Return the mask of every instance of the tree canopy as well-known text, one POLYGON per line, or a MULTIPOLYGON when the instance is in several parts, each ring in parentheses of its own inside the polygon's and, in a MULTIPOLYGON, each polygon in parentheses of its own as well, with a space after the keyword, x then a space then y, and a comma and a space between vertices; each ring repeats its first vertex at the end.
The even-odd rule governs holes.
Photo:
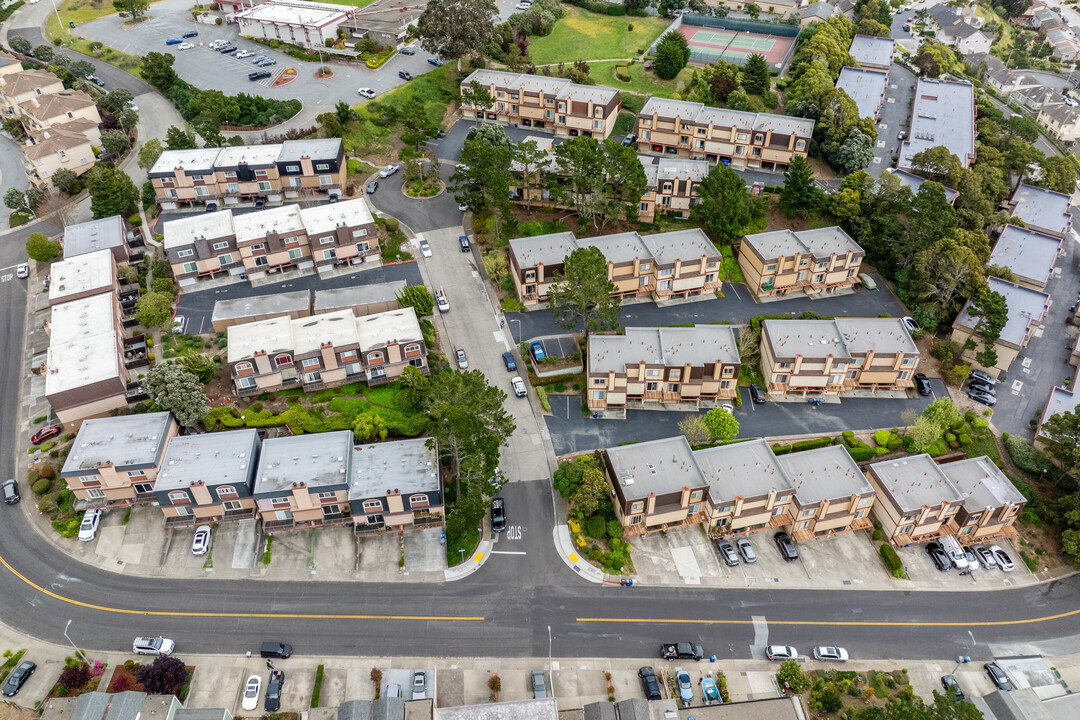
POLYGON ((498 8, 493 0, 430 0, 417 22, 417 32, 425 47, 444 59, 458 59, 481 50, 495 37, 494 19, 498 16, 498 8))
POLYGON ((162 362, 151 369, 145 380, 145 386, 152 402, 160 409, 172 412, 178 423, 185 427, 193 427, 202 421, 209 411, 210 407, 202 386, 197 377, 189 371, 179 362, 162 362))
POLYGON ((750 201, 745 182, 733 169, 719 164, 712 168, 708 174, 698 185, 698 195, 701 201, 691 208, 691 219, 702 225, 714 243, 729 244, 743 235, 745 227, 750 223, 752 216, 750 201))
POLYGON ((615 329, 618 325, 618 314, 621 304, 619 298, 613 295, 617 288, 608 278, 607 260, 598 248, 590 246, 576 249, 565 259, 562 273, 556 269, 549 293, 551 311, 566 329, 584 327, 587 336, 588 332, 615 329))

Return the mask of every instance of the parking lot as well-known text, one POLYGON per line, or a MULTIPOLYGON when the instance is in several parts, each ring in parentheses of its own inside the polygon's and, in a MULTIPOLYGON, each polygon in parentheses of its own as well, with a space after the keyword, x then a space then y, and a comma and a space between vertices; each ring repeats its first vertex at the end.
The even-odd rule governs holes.
POLYGON ((938 570, 926 552, 926 542, 897 549, 897 553, 903 562, 910 581, 923 588, 987 590, 1034 584, 1038 580, 1026 566, 1013 543, 1007 540, 1000 539, 982 544, 988 548, 995 545, 1000 547, 1008 554, 1014 565, 1012 572, 1004 572, 999 569, 986 569, 981 566, 973 570, 967 575, 961 575, 960 570, 953 568, 944 572, 938 570))

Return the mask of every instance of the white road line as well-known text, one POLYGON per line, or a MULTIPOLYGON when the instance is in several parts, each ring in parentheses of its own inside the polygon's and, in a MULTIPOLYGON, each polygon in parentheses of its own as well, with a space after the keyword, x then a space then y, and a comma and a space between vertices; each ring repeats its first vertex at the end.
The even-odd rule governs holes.
POLYGON ((489 552, 492 554, 517 555, 525 555, 528 554, 524 551, 501 551, 493 550, 489 552))

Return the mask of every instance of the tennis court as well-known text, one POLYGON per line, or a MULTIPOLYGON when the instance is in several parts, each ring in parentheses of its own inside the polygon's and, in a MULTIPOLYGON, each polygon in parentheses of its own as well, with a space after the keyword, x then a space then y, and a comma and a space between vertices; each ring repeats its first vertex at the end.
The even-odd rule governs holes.
POLYGON ((691 53, 691 62, 710 64, 720 59, 740 65, 745 63, 750 54, 761 54, 771 66, 779 66, 784 62, 795 42, 796 38, 776 35, 768 35, 683 24, 677 30, 686 37, 691 53))

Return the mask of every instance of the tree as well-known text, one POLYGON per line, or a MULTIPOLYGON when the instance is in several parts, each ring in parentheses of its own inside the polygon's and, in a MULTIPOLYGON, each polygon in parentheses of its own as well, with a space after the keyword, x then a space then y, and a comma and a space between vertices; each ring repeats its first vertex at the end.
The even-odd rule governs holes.
POLYGON ((149 7, 150 0, 113 0, 113 5, 117 12, 125 12, 129 13, 132 20, 137 20, 141 15, 145 14, 149 7))
POLYGON ((547 150, 539 148, 535 140, 527 140, 519 143, 512 147, 512 160, 521 167, 522 181, 526 208, 531 210, 532 189, 534 185, 544 186, 543 170, 549 155, 547 150))
POLYGON ((687 415, 684 419, 679 422, 678 426, 680 433, 686 437, 688 443, 693 447, 701 446, 709 442, 710 438, 710 432, 703 417, 699 415, 687 415))
POLYGON ((1054 415, 1047 419, 1043 424, 1041 432, 1047 439, 1047 451, 1056 459, 1062 462, 1067 470, 1073 470, 1080 466, 1080 411, 1066 411, 1054 415))
POLYGON ((954 425, 960 421, 959 411, 950 397, 943 397, 936 400, 925 408, 921 416, 933 425, 938 431, 939 436, 954 425))
POLYGON ((580 511, 586 516, 591 516, 599 510, 602 502, 609 497, 610 490, 603 471, 597 467, 589 467, 584 470, 580 483, 572 498, 580 511))
POLYGON ((197 378, 204 385, 210 382, 214 379, 221 367, 221 359, 219 355, 211 356, 204 353, 189 353, 183 357, 181 361, 184 367, 197 378))
POLYGON ((749 3, 745 5, 744 9, 750 17, 751 19, 756 21, 760 17, 761 11, 761 7, 755 3, 749 3))
POLYGON ((933 422, 924 417, 920 416, 907 428, 907 435, 912 438, 912 448, 914 452, 924 452, 929 445, 938 440, 941 439, 943 430, 933 422))
POLYGON ((444 59, 459 59, 469 54, 481 52, 495 37, 494 19, 498 14, 498 8, 493 0, 456 0, 452 2, 442 2, 438 0, 430 0, 416 23, 417 34, 423 41, 424 47, 444 59))
POLYGON ((135 318, 140 325, 148 329, 164 327, 172 319, 172 306, 175 299, 171 293, 151 291, 139 297, 136 303, 137 308, 135 318))
POLYGON ((172 53, 149 52, 140 61, 140 74, 142 78, 154 87, 163 92, 169 89, 178 77, 172 67, 176 57, 172 53))
POLYGON ((29 212, 29 208, 26 193, 25 193, 13 187, 7 190, 4 195, 4 202, 5 206, 14 211, 19 212, 29 212))
POLYGON ((724 408, 712 408, 705 414, 704 421, 709 431, 711 439, 716 442, 725 443, 734 439, 738 435, 739 424, 730 411, 724 408))
POLYGON ((419 407, 425 402, 430 391, 431 382, 429 377, 414 366, 408 365, 403 370, 399 380, 402 389, 395 397, 395 402, 400 402, 406 407, 419 407))
POLYGON ((186 369, 178 362, 165 362, 155 366, 146 377, 145 386, 151 400, 159 409, 171 411, 179 424, 185 427, 192 427, 202 421, 209 411, 210 407, 202 386, 197 377, 186 369))
POLYGON ((29 258, 39 262, 51 262, 60 255, 60 242, 49 240, 48 237, 41 233, 32 233, 27 237, 26 244, 26 250, 29 258))
POLYGON ((846 173, 850 173, 865 169, 873 161, 873 142, 869 135, 856 128, 852 128, 847 137, 833 155, 833 165, 839 170, 846 173))
POLYGON ((564 261, 563 271, 555 271, 554 280, 549 290, 551 312, 567 330, 584 326, 587 341, 589 332, 616 328, 618 324, 618 314, 621 304, 619 298, 613 295, 617 287, 608 279, 607 260, 597 247, 576 248, 564 261))
POLYGON ((32 51, 32 45, 30 41, 21 35, 16 35, 9 38, 9 43, 10 49, 24 55, 29 55, 32 51))
POLYGON ((170 126, 166 132, 166 149, 173 150, 194 149, 198 147, 195 134, 189 130, 170 126))
POLYGON ((796 695, 800 695, 811 687, 811 681, 803 672, 797 660, 787 660, 782 662, 777 672, 776 676, 779 687, 783 689, 786 694, 796 695))
POLYGON ((128 107, 130 103, 134 101, 134 96, 129 90, 122 88, 118 88, 107 93, 101 101, 101 105, 107 110, 115 114, 128 107))
POLYGON ((824 195, 814 182, 811 168, 803 157, 795 155, 784 174, 784 184, 780 193, 779 205, 787 217, 799 216, 804 217, 819 210, 824 202, 824 195))
POLYGON ((654 63, 654 70, 659 77, 666 80, 674 79, 686 65, 690 57, 690 49, 685 36, 675 31, 669 31, 661 37, 656 47, 656 59, 654 63))
POLYGON ((728 245, 741 236, 744 228, 752 218, 750 203, 745 183, 741 177, 730 168, 718 163, 698 185, 699 203, 691 208, 691 220, 703 226, 712 242, 728 245))
POLYGON ((175 656, 163 656, 157 656, 151 665, 141 665, 136 672, 136 679, 142 685, 145 692, 150 694, 171 695, 176 695, 187 680, 187 672, 184 661, 175 656))
POLYGON ((512 178, 510 171, 512 160, 512 153, 508 144, 493 144, 478 137, 471 140, 466 139, 460 158, 460 162, 452 175, 450 188, 458 202, 466 204, 474 212, 490 206, 496 207, 504 217, 509 211, 509 190, 512 178))
POLYGON ((354 114, 351 106, 346 101, 339 101, 335 106, 335 113, 340 123, 344 124, 351 120, 354 114))
POLYGON ((925 325, 923 318, 932 317, 936 321, 940 321, 954 314, 958 310, 962 300, 979 295, 986 287, 983 263, 971 249, 958 243, 953 237, 947 236, 918 254, 912 267, 909 282, 912 297, 917 300, 921 316, 920 323, 925 325))
POLYGON ((373 413, 361 413, 357 417, 354 423, 353 428, 354 436, 357 441, 362 441, 379 439, 384 441, 388 434, 388 427, 386 421, 381 415, 377 415, 373 413))
POLYGON ((75 195, 82 189, 79 177, 72 171, 66 168, 62 168, 54 173, 52 177, 52 182, 54 187, 69 196, 75 195))
POLYGON ((49 45, 42 44, 34 48, 34 57, 42 62, 47 64, 51 62, 55 55, 53 48, 49 45))
POLYGON ((969 314, 974 318, 978 318, 974 330, 983 339, 983 350, 976 354, 976 361, 984 367, 991 368, 997 363, 997 357, 994 346, 1008 320, 1008 310, 1005 297, 997 292, 986 290, 971 302, 968 309, 969 314))
POLYGON ((594 219, 601 213, 602 191, 606 181, 603 155, 600 151, 600 142, 594 138, 578 136, 556 146, 554 150, 558 170, 557 177, 551 177, 550 188, 552 195, 572 206, 575 212, 584 219, 594 219), (568 182, 560 182, 564 177, 568 182))
POLYGON ((163 151, 163 147, 160 141, 156 138, 151 138, 145 142, 138 152, 138 158, 137 163, 140 168, 148 172, 156 163, 163 151))
POLYGON ((106 153, 113 154, 119 154, 124 152, 131 147, 131 141, 127 134, 119 130, 109 130, 101 133, 101 144, 106 153))
POLYGON ((751 53, 748 58, 743 68, 742 86, 750 95, 763 95, 770 90, 771 85, 770 70, 763 54, 751 53))
POLYGON ((109 217, 118 214, 126 218, 136 212, 139 193, 129 176, 121 170, 105 165, 96 165, 86 176, 86 185, 91 197, 91 210, 95 219, 109 217))
POLYGON ((431 293, 426 286, 417 286, 406 286, 397 296, 398 303, 402 307, 412 307, 418 319, 432 315, 434 306, 434 300, 431 293))
POLYGON ((918 153, 912 157, 912 171, 926 179, 935 181, 952 187, 963 166, 959 159, 944 146, 938 145, 918 153))
POLYGON ((495 100, 488 89, 477 81, 473 80, 468 88, 461 91, 462 103, 467 106, 473 107, 484 112, 484 118, 486 118, 486 113, 490 108, 494 106, 495 100))

